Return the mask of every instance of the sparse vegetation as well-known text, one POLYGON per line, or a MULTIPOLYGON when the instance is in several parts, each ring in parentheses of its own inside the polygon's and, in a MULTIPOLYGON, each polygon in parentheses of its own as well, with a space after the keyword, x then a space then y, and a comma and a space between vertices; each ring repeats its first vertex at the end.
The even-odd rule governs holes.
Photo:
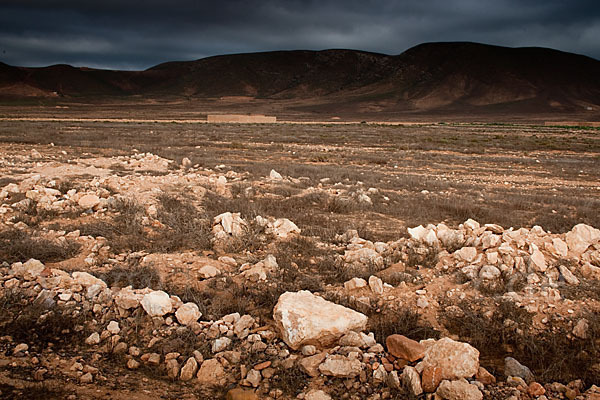
POLYGON ((58 305, 50 298, 38 297, 32 302, 28 295, 20 290, 10 290, 4 292, 0 300, 0 327, 1 331, 10 336, 18 342, 25 342, 39 351, 44 350, 50 343, 54 350, 61 349, 75 351, 84 337, 84 323, 88 317, 85 312, 72 307, 58 305))
MULTIPOLYGON (((212 387, 197 388, 195 379, 179 384, 175 395, 223 398, 230 388, 242 385, 242 374, 264 361, 272 361, 255 390, 261 396, 290 398, 327 382, 329 394, 340 397, 349 392, 365 399, 376 393, 388 398, 410 398, 410 393, 374 382, 370 369, 382 364, 387 350, 359 358, 367 377, 353 381, 330 377, 309 378, 293 359, 306 356, 282 343, 272 312, 282 293, 306 290, 368 316, 368 330, 381 345, 390 334, 401 334, 416 340, 449 336, 469 343, 481 352, 480 363, 504 383, 502 361, 508 354, 530 367, 541 384, 583 379, 586 386, 598 381, 600 324, 595 314, 600 300, 595 277, 599 263, 594 243, 585 257, 587 271, 583 271, 583 259, 559 258, 550 245, 555 237, 536 229, 531 238, 517 229, 540 224, 545 231, 567 233, 577 222, 600 226, 598 193, 589 184, 600 179, 596 165, 600 142, 591 134, 572 134, 571 128, 531 127, 520 125, 444 124, 399 127, 380 125, 257 125, 77 122, 77 142, 72 135, 45 135, 46 130, 62 127, 53 123, 1 121, 0 141, 41 144, 51 140, 70 162, 69 170, 88 170, 88 162, 104 169, 100 176, 70 175, 62 179, 44 176, 24 190, 4 192, 0 244, 0 293, 0 330, 11 338, 0 335, 0 348, 8 358, 19 341, 29 344, 30 352, 47 364, 50 354, 59 356, 66 374, 51 377, 74 386, 84 371, 71 366, 77 362, 94 372, 94 384, 110 386, 114 376, 124 377, 125 386, 174 385, 164 357, 176 360, 179 368, 191 357, 220 360, 229 381, 212 387), (136 302, 152 288, 197 305, 202 316, 186 325, 174 313, 182 304, 171 296, 172 312, 153 317, 138 305, 124 310, 109 298, 127 285, 137 291, 136 302), (462 231, 454 242, 434 247, 409 238, 406 228, 433 223, 462 231), (240 234, 213 234, 214 217, 225 212, 238 213, 245 220, 240 234), (482 243, 485 222, 504 226, 488 228, 512 248, 504 252, 482 243), (302 231, 282 238, 272 231, 274 219, 290 218, 302 231), (29 276, 10 263, 35 258, 50 266, 29 276), (104 281, 108 287, 84 281, 72 284, 73 271, 85 271, 104 281), (242 337, 233 332, 237 313, 255 320, 242 337), (83 211, 77 200, 87 193, 98 196, 103 204, 83 211), (273 255, 278 265, 265 267, 264 276, 243 273, 273 255), (535 248, 545 254, 546 275, 536 270, 531 261, 535 248), (343 284, 354 277, 367 280, 373 275, 382 278, 351 290, 343 284), (52 208, 46 200, 32 201, 52 189, 60 191, 52 208), (100 344, 80 345, 92 330, 101 336, 100 344), (480 268, 488 263, 497 267, 496 275, 484 279, 480 268), (583 318, 589 323, 583 335, 574 335, 574 327, 583 318), (566 282, 567 272, 554 269, 558 265, 566 266, 580 283, 566 282), (479 221, 481 228, 459 228, 469 217, 479 221), (474 259, 454 253, 464 247, 474 247, 474 259), (222 350, 212 351, 218 338, 231 339, 222 350), (120 333, 108 333, 107 323, 118 320, 120 333), (44 289, 52 293, 52 301, 35 300, 44 289), (269 179, 271 168, 282 174, 283 179, 269 179), (152 353, 160 360, 143 360, 152 353), (128 366, 130 359, 141 365, 128 366)), ((24 160, 0 180, 0 190, 31 170, 24 160)), ((29 380, 44 363, 26 370, 29 380)))
POLYGON ((43 262, 55 262, 64 260, 73 257, 79 252, 80 246, 78 243, 71 240, 59 241, 51 240, 44 238, 30 236, 30 234, 25 231, 17 229, 9 229, 0 232, 0 261, 5 261, 11 263, 19 261, 26 261, 31 258, 37 259, 43 262))

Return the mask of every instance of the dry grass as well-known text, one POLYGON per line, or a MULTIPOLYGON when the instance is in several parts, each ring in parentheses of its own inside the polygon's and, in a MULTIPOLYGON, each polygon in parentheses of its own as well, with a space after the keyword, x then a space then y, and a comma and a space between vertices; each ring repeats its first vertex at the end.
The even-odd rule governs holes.
MULTIPOLYGON (((567 326, 559 321, 551 321, 551 326, 542 332, 531 332, 531 314, 510 302, 502 302, 491 316, 482 314, 476 305, 463 302, 458 305, 465 315, 444 315, 443 323, 450 332, 458 334, 461 339, 468 342, 480 351, 482 360, 500 359, 509 355, 526 364, 534 372, 539 382, 550 382, 557 381, 566 383, 575 379, 582 379, 588 386, 600 379, 600 370, 593 367, 600 353, 597 342, 600 337, 600 318, 594 313, 589 313, 583 316, 589 321, 588 339, 571 338, 567 326)), ((493 365, 487 365, 491 372, 502 375, 502 371, 496 371, 493 365)))
POLYGON ((396 311, 388 311, 371 315, 368 324, 368 330, 374 333, 378 343, 385 343, 386 338, 390 335, 395 334, 400 334, 408 337, 414 340, 422 340, 430 338, 439 339, 440 333, 435 330, 430 326, 419 321, 419 314, 411 310, 404 309, 396 311))
POLYGON ((18 290, 10 290, 4 292, 0 300, 0 329, 4 334, 12 336, 13 340, 19 343, 24 342, 29 344, 33 351, 43 351, 51 342, 54 350, 65 349, 73 350, 85 337, 85 331, 76 329, 78 325, 83 326, 87 318, 86 313, 73 307, 57 305, 52 301, 33 301, 25 292, 18 290))
POLYGON ((69 240, 62 242, 55 241, 43 238, 35 237, 30 236, 27 232, 16 229, 10 229, 0 233, 0 260, 11 263, 20 261, 23 262, 31 258, 37 259, 44 263, 61 261, 73 257, 78 254, 81 246, 76 242, 69 240))
MULTIPOLYGON (((599 227, 600 217, 597 212, 600 198, 584 183, 598 181, 597 157, 600 152, 600 138, 583 129, 492 124, 453 124, 420 126, 332 125, 184 125, 164 123, 142 123, 110 122, 78 123, 78 135, 61 134, 61 123, 3 121, 0 141, 27 143, 54 143, 58 146, 73 146, 92 153, 120 153, 135 148, 179 161, 185 156, 204 167, 212 168, 224 162, 234 170, 250 173, 253 179, 265 177, 273 167, 284 175, 308 178, 307 184, 314 185, 324 178, 350 185, 362 182, 365 188, 374 187, 384 190, 390 201, 385 205, 378 199, 371 211, 398 219, 399 225, 412 226, 433 221, 446 221, 454 225, 468 218, 515 227, 539 224, 554 232, 563 232, 581 221, 599 227), (536 184, 540 178, 554 178, 548 185, 536 184), (140 132, 144 132, 144 140, 139 142, 140 132)), ((351 205, 337 204, 338 200, 332 200, 329 209, 309 204, 294 211, 291 200, 282 204, 262 204, 257 212, 300 219, 301 228, 327 236, 323 210, 333 217, 361 213, 351 205)), ((332 218, 328 225, 343 223, 344 218, 332 218)))
POLYGON ((131 286, 135 289, 142 289, 147 287, 155 290, 159 290, 163 288, 163 284, 160 276, 158 272, 154 267, 148 266, 142 266, 136 265, 127 267, 115 266, 106 272, 98 274, 98 278, 103 280, 110 287, 119 287, 121 288, 131 286))

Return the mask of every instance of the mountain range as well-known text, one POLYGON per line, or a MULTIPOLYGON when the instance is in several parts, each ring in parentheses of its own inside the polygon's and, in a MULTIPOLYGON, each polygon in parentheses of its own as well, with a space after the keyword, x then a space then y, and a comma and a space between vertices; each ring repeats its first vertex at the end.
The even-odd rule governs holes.
POLYGON ((142 71, 116 71, 57 65, 39 68, 10 66, 0 62, 0 98, 5 102, 25 98, 57 98, 63 101, 89 99, 104 100, 131 98, 146 100, 177 99, 183 100, 228 98, 246 101, 292 102, 299 110, 303 103, 317 104, 329 112, 358 110, 411 112, 546 113, 559 112, 564 113, 597 110, 600 106, 600 61, 589 57, 545 48, 511 48, 466 42, 423 43, 397 55, 387 55, 354 50, 280 51, 214 56, 194 61, 167 62, 142 71))

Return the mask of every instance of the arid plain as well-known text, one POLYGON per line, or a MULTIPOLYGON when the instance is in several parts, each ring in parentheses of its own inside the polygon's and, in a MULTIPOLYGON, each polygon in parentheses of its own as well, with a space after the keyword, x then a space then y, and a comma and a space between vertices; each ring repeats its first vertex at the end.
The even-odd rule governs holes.
POLYGON ((0 262, 0 349, 0 392, 3 398, 151 398, 396 399, 413 398, 460 399, 599 399, 599 343, 600 215, 600 131, 596 127, 511 123, 422 122, 414 124, 348 123, 206 124, 181 115, 168 121, 103 120, 98 114, 76 119, 73 112, 60 121, 31 119, 56 115, 50 108, 22 114, 4 107, 0 128, 0 262))

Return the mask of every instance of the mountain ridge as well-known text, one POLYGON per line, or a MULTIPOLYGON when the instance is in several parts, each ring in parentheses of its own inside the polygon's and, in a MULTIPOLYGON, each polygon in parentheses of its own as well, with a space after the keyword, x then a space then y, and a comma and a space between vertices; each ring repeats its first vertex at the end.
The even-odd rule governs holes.
POLYGON ((483 112, 501 109, 507 112, 570 112, 600 105, 600 61, 586 56, 540 47, 513 48, 468 42, 436 42, 417 45, 398 55, 389 55, 358 50, 334 49, 317 51, 303 50, 278 51, 214 56, 192 61, 174 61, 162 63, 142 71, 121 71, 94 69, 60 64, 46 67, 15 67, 0 62, 0 97, 7 99, 27 97, 60 97, 65 99, 94 97, 119 98, 130 96, 153 99, 175 98, 202 99, 242 96, 273 101, 297 101, 309 99, 325 103, 335 112, 336 107, 349 111, 369 108, 412 112, 445 111, 465 112, 476 109, 483 112))

